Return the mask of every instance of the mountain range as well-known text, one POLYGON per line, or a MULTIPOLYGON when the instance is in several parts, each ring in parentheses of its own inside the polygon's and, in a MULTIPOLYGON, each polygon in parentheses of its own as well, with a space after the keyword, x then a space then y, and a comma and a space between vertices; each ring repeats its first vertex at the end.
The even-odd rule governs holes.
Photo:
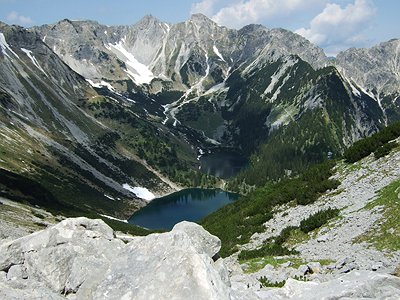
POLYGON ((228 184, 233 190, 245 185, 263 185, 266 181, 297 173, 316 162, 340 156, 346 147, 400 119, 400 40, 394 39, 369 49, 350 49, 338 54, 336 58, 328 58, 321 49, 295 33, 282 29, 268 29, 260 25, 248 25, 237 31, 218 25, 203 15, 197 14, 187 21, 176 24, 168 24, 148 15, 132 26, 105 26, 93 21, 77 21, 63 20, 55 24, 25 29, 0 23, 0 107, 1 195, 22 199, 31 203, 69 211, 85 210, 125 218, 154 197, 187 186, 214 186, 222 183, 217 177, 199 172, 198 156, 221 149, 230 149, 249 159, 249 167, 228 184))

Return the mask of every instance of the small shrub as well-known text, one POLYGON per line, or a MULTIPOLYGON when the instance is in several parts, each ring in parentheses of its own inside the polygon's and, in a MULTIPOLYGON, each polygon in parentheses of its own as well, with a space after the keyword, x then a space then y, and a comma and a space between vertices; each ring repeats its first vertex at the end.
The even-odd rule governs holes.
POLYGON ((310 232, 317 228, 319 228, 330 220, 338 215, 340 211, 337 209, 332 209, 330 208, 324 211, 320 211, 312 215, 308 218, 301 221, 300 226, 301 232, 302 230, 305 234, 306 233, 310 232))
POLYGON ((286 282, 285 280, 277 282, 272 282, 267 279, 266 276, 263 276, 258 279, 258 280, 261 284, 262 287, 278 287, 280 288, 284 286, 286 282))
POLYGON ((288 239, 290 235, 293 230, 297 229, 298 228, 294 226, 290 226, 288 227, 287 227, 281 231, 280 235, 275 238, 275 243, 279 245, 283 245, 287 239, 288 239))
MULTIPOLYGON (((390 141, 395 139, 400 136, 400 122, 396 122, 383 129, 379 132, 369 137, 356 142, 345 151, 344 156, 346 162, 350 163, 354 163, 376 151, 382 146, 389 147, 391 146, 384 146, 390 141)), ((384 150, 379 150, 379 154, 384 150)))
POLYGON ((374 151, 374 155, 376 159, 378 159, 385 156, 390 153, 390 151, 398 146, 399 144, 395 142, 390 142, 388 143, 383 145, 374 151))
POLYGON ((305 281, 305 282, 310 280, 305 276, 304 275, 302 276, 298 276, 296 275, 292 278, 298 281, 305 281))
POLYGON ((258 249, 250 250, 243 250, 238 256, 239 260, 243 260, 261 257, 270 256, 280 256, 296 254, 298 252, 290 250, 286 248, 281 245, 274 243, 270 243, 265 245, 258 249))

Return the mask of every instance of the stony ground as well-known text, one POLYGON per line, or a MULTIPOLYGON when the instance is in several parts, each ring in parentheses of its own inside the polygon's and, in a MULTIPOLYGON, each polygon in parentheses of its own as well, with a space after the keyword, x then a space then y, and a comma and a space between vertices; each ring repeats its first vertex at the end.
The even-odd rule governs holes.
POLYGON ((0 241, 6 239, 13 239, 25 236, 31 233, 45 228, 58 222, 64 218, 60 217, 56 217, 44 210, 19 203, 0 197, 0 241))
POLYGON ((395 191, 400 203, 400 149, 377 161, 372 155, 352 166, 341 162, 336 168, 336 173, 334 177, 341 181, 340 187, 323 196, 313 204, 305 206, 296 206, 286 205, 277 208, 273 218, 265 224, 265 232, 253 235, 249 244, 243 245, 241 249, 254 249, 262 245, 268 238, 279 235, 282 230, 289 226, 299 226, 300 222, 315 212, 329 208, 340 208, 340 215, 326 225, 302 237, 290 247, 300 252, 295 256, 259 259, 243 262, 239 267, 235 255, 226 260, 231 272, 233 286, 242 287, 247 286, 260 291, 258 278, 264 276, 273 282, 283 281, 291 277, 299 278, 305 275, 308 280, 326 281, 353 270, 365 270, 376 271, 380 273, 394 273, 396 268, 400 263, 400 251, 395 249, 382 249, 382 243, 376 243, 382 235, 388 235, 390 239, 400 242, 399 221, 395 227, 383 230, 388 212, 385 205, 372 205, 381 198, 380 191, 390 184, 399 185, 395 191))

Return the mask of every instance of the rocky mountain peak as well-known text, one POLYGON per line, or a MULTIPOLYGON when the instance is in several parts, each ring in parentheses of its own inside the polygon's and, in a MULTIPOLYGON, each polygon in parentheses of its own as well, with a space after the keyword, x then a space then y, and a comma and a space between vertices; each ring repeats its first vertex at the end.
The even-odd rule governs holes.
POLYGON ((145 28, 149 26, 151 27, 155 25, 153 24, 158 24, 162 22, 157 18, 150 14, 148 15, 146 15, 136 23, 134 25, 135 27, 139 27, 144 29, 145 28))
POLYGON ((264 26, 260 24, 250 24, 243 27, 238 31, 239 33, 240 34, 245 35, 250 34, 254 34, 258 32, 265 32, 269 30, 264 26))
POLYGON ((352 48, 339 53, 336 58, 335 63, 338 68, 344 76, 350 81, 352 81, 378 102, 385 114, 390 118, 393 111, 398 111, 399 100, 400 92, 399 88, 400 84, 400 39, 393 39, 370 48, 352 48))
POLYGON ((197 14, 192 14, 190 20, 195 23, 204 26, 218 26, 217 23, 212 20, 203 14, 199 13, 195 13, 197 14))

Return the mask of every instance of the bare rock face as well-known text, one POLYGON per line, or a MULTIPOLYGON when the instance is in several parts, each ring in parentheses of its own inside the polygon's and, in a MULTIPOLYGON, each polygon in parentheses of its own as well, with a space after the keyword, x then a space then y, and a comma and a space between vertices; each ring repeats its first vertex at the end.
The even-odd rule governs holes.
POLYGON ((369 271, 354 271, 336 279, 321 283, 313 282, 303 282, 289 279, 282 289, 275 289, 262 293, 262 298, 269 299, 294 299, 298 300, 305 299, 377 299, 399 299, 400 293, 400 279, 390 275, 376 273, 369 271))
POLYGON ((92 21, 77 21, 63 20, 55 24, 33 28, 50 48, 61 57, 63 61, 75 71, 84 77, 95 82, 105 79, 115 85, 115 81, 131 79, 138 85, 151 83, 152 79, 167 80, 175 89, 184 90, 193 87, 200 88, 199 83, 204 84, 205 90, 213 85, 222 83, 227 76, 230 70, 243 63, 248 64, 259 62, 272 62, 289 54, 295 54, 311 64, 315 68, 323 67, 328 60, 322 50, 309 42, 301 36, 282 29, 268 29, 262 26, 254 25, 247 26, 240 31, 220 26, 202 14, 194 14, 190 20, 176 24, 170 24, 162 22, 152 16, 146 16, 134 25, 128 26, 105 26, 92 21))
POLYGON ((5 276, 0 276, 0 295, 2 299, 31 299, 35 298, 56 299, 66 296, 73 299, 231 299, 231 291, 226 269, 221 260, 214 262, 212 258, 220 250, 220 240, 206 232, 201 226, 187 222, 176 225, 171 232, 160 234, 153 234, 146 237, 135 237, 130 243, 126 244, 114 237, 114 231, 102 221, 83 218, 65 220, 46 230, 0 245, 0 272, 5 276))
POLYGON ((337 55, 336 62, 339 67, 347 77, 352 79, 365 89, 376 96, 378 99, 382 98, 386 95, 394 95, 399 96, 400 72, 400 39, 393 39, 391 40, 380 44, 368 49, 360 49, 352 48, 342 52, 337 55))

